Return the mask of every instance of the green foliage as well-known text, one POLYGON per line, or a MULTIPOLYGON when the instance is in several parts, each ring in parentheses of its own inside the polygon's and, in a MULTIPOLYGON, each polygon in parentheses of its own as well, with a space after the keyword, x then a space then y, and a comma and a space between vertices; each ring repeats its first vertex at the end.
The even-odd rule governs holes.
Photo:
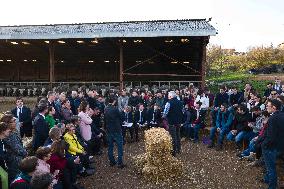
POLYGON ((269 81, 265 80, 255 80, 256 76, 239 72, 233 72, 229 73, 225 74, 227 75, 218 76, 214 77, 216 76, 207 77, 207 85, 209 88, 211 92, 216 93, 219 91, 219 86, 224 85, 228 86, 226 87, 236 86, 239 90, 243 90, 245 86, 246 83, 248 83, 252 84, 253 88, 260 94, 264 94, 263 93, 266 88, 267 82, 269 81))
POLYGON ((215 77, 232 72, 243 72, 247 71, 252 68, 259 68, 273 64, 284 64, 284 48, 275 48, 271 46, 269 47, 254 47, 249 49, 247 53, 239 53, 232 49, 222 49, 221 46, 209 45, 207 49, 206 73, 207 76, 211 77, 215 77))

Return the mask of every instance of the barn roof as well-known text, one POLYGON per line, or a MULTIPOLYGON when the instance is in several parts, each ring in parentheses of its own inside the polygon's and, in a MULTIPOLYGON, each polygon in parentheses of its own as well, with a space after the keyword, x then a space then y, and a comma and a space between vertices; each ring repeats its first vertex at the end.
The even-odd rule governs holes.
POLYGON ((186 36, 207 36, 216 35, 216 29, 211 25, 204 19, 188 19, 184 20, 168 20, 146 21, 117 22, 92 23, 68 24, 46 25, 31 25, 9 26, 0 26, 0 39, 53 39, 76 38, 105 38, 128 37, 163 37, 186 36))

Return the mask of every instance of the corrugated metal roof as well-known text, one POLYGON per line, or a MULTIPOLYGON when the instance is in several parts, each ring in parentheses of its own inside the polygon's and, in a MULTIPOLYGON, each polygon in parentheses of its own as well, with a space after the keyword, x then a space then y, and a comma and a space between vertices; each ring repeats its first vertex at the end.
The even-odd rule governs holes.
POLYGON ((147 21, 120 22, 98 23, 74 24, 45 25, 33 25, 11 26, 0 26, 0 39, 52 39, 75 38, 99 38, 122 37, 152 37, 175 36, 207 36, 216 35, 216 31, 214 27, 208 23, 205 19, 188 19, 186 20, 169 20, 147 21))

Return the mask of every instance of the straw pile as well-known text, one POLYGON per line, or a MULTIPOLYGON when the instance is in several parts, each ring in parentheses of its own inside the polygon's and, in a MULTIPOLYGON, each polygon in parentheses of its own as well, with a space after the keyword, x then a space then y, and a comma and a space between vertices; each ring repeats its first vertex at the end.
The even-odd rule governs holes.
POLYGON ((182 174, 182 162, 173 157, 171 153, 172 149, 172 140, 169 134, 165 129, 161 128, 152 128, 152 129, 145 131, 145 147, 146 153, 141 155, 135 156, 134 159, 134 163, 139 172, 143 174, 146 179, 157 182, 164 180, 172 179, 177 177, 182 174))

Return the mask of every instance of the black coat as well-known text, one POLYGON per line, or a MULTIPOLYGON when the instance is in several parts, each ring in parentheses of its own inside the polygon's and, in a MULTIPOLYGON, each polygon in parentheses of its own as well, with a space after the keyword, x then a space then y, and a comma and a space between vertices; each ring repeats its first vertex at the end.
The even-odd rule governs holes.
POLYGON ((205 119, 206 111, 202 110, 199 111, 199 115, 197 118, 197 111, 196 109, 192 109, 191 112, 190 123, 193 124, 203 124, 205 119))
POLYGON ((276 149, 277 150, 280 152, 284 152, 284 113, 277 111, 269 118, 268 122, 268 126, 264 133, 264 140, 262 143, 262 147, 263 149, 272 150, 276 149))
POLYGON ((139 123, 140 117, 140 111, 139 110, 135 111, 134 118, 134 122, 137 123, 142 124, 143 125, 147 120, 147 112, 145 108, 141 113, 142 119, 141 117, 142 121, 140 122, 139 123))
POLYGON ((105 114, 104 118, 105 118, 106 131, 109 133, 121 133, 121 122, 122 122, 120 113, 117 107, 110 105, 108 105, 105 109, 105 114))
POLYGON ((23 128, 30 128, 30 129, 32 128, 32 124, 31 111, 28 107, 24 106, 22 107, 22 111, 20 111, 19 116, 18 118, 17 114, 17 107, 12 110, 11 111, 11 112, 15 118, 16 116, 19 120, 19 122, 23 122, 23 128))
POLYGON ((34 129, 33 146, 34 150, 35 150, 39 147, 44 145, 45 142, 48 137, 49 131, 49 127, 47 123, 42 115, 39 114, 35 117, 34 122, 34 129))
POLYGON ((154 108, 150 108, 152 109, 149 109, 147 119, 149 124, 152 120, 152 122, 157 122, 155 123, 160 124, 162 121, 162 115, 160 110, 158 110, 154 111, 154 108), (153 115, 154 113, 154 117, 153 115))

